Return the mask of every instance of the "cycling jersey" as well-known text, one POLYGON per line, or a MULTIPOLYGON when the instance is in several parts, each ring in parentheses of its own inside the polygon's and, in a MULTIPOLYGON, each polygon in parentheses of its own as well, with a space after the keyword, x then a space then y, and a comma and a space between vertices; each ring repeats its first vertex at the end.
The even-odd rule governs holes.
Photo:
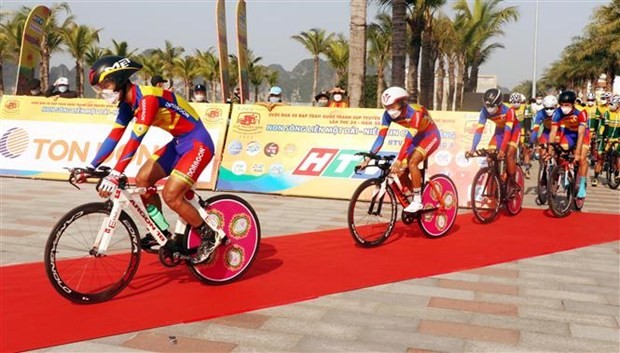
POLYGON ((96 156, 91 163, 92 167, 97 167, 107 159, 114 150, 132 119, 136 118, 129 140, 124 148, 114 169, 122 173, 130 162, 137 151, 140 144, 151 126, 156 126, 170 133, 174 137, 171 141, 155 153, 153 158, 158 161, 167 174, 172 174, 191 184, 196 181, 202 171, 210 161, 213 155, 214 149, 213 141, 194 109, 181 97, 170 91, 157 87, 130 85, 132 99, 131 104, 123 101, 118 105, 119 110, 113 129, 103 143, 96 156))
POLYGON ((576 144, 578 136, 578 130, 581 125, 585 128, 585 133, 583 139, 583 146, 589 146, 590 142, 590 136, 588 126, 588 119, 586 110, 581 110, 574 108, 567 114, 563 114, 561 108, 556 108, 552 117, 552 126, 557 126, 560 137, 560 144, 565 148, 572 148, 576 144))
POLYGON ((394 122, 404 127, 408 130, 397 160, 401 162, 412 154, 415 149, 423 154, 425 158, 437 149, 440 143, 440 135, 437 127, 426 108, 417 104, 407 105, 407 109, 403 117, 392 119, 388 113, 384 112, 378 134, 370 152, 375 154, 379 152, 383 144, 391 123, 394 122))
POLYGON ((513 108, 502 104, 496 113, 492 115, 488 113, 487 109, 483 108, 480 113, 478 124, 474 134, 472 146, 472 151, 475 150, 480 141, 487 120, 490 120, 495 123, 496 127, 494 134, 489 144, 489 149, 495 149, 497 145, 500 145, 501 151, 505 152, 509 144, 517 147, 520 134, 520 125, 515 115, 515 112, 513 108))
POLYGON ((597 131, 599 127, 599 123, 600 119, 596 116, 597 107, 596 105, 590 106, 585 105, 587 106, 582 109, 583 111, 584 109, 587 113, 589 123, 588 124, 589 129, 592 133, 597 131))
POLYGON ((549 133, 551 129, 551 124, 552 118, 548 116, 544 110, 538 111, 535 117, 531 135, 530 138, 530 143, 539 143, 544 144, 548 142, 549 133))

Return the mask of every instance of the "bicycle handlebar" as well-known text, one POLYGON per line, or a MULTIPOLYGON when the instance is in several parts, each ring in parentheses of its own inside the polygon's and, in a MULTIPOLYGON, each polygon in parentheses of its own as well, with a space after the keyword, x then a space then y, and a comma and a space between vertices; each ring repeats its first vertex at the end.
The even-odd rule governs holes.
POLYGON ((490 157, 492 158, 498 155, 498 150, 492 149, 478 149, 480 150, 476 150, 473 152, 469 152, 465 154, 466 159, 468 159, 474 157, 490 157))
POLYGON ((555 155, 570 162, 574 161, 574 157, 571 153, 575 150, 575 146, 572 147, 568 149, 563 148, 560 143, 554 142, 548 144, 553 148, 555 155))
MULTIPOLYGON (((95 178, 100 179, 96 187, 97 189, 102 179, 108 176, 111 172, 112 168, 105 166, 99 166, 97 169, 85 167, 66 168, 70 173, 68 181, 70 184, 78 189, 80 189, 77 184, 83 183, 86 179, 91 178, 95 178)), ((127 181, 127 177, 123 175, 120 180, 119 187, 122 185, 126 185, 127 181)))
MULTIPOLYGON (((365 152, 358 152, 354 154, 357 156, 362 156, 376 162, 372 166, 378 167, 382 169, 389 169, 392 163, 387 163, 379 164, 379 162, 389 162, 393 161, 396 157, 395 155, 378 155, 373 153, 365 152)), ((361 168, 359 165, 354 168, 355 173, 358 175, 360 170, 364 170, 365 168, 361 168)))

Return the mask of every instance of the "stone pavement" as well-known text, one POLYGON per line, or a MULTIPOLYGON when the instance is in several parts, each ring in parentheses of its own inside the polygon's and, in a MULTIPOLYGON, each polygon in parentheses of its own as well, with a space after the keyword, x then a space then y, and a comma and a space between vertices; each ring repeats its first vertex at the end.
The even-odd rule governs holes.
MULTIPOLYGON (((204 321, 169 326, 43 349, 38 352, 126 352, 149 351, 178 352, 507 352, 618 352, 620 348, 620 314, 619 241, 466 271, 410 280, 325 296, 312 300, 204 321)), ((79 191, 62 182, 6 178, 0 178, 0 265, 42 261, 44 245, 51 227, 60 216, 74 206, 97 199, 93 186, 89 184, 79 191)), ((347 201, 251 194, 242 194, 255 208, 260 217, 263 237, 275 236, 326 229, 346 227, 347 201)), ((590 189, 584 212, 620 213, 620 192, 601 185, 590 189)), ((533 183, 530 179, 525 207, 543 208, 534 204, 533 183)))

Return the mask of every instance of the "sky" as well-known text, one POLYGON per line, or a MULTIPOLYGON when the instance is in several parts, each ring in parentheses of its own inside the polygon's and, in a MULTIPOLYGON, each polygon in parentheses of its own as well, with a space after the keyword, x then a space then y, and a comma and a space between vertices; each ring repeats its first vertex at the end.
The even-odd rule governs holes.
MULTIPOLYGON (((107 47, 112 46, 112 40, 128 42, 130 48, 164 48, 164 40, 169 40, 176 46, 183 46, 187 53, 193 53, 195 49, 205 50, 216 45, 215 1, 199 0, 121 0, 96 1, 84 0, 69 0, 69 4, 78 23, 102 29, 100 33, 100 46, 107 47)), ((248 45, 255 55, 261 57, 263 65, 280 64, 289 72, 301 60, 311 58, 310 54, 302 45, 290 37, 317 27, 328 32, 341 33, 349 38, 349 0, 247 0, 248 45)), ((481 68, 480 75, 497 75, 499 86, 512 88, 524 80, 531 80, 533 75, 536 0, 504 1, 502 6, 517 6, 521 15, 518 21, 504 26, 505 36, 495 39, 506 47, 497 50, 481 68)), ((539 0, 539 18, 537 56, 537 78, 554 61, 558 59, 564 47, 571 43, 573 37, 580 35, 591 19, 594 8, 612 0, 539 0)), ((226 1, 229 53, 236 54, 235 27, 235 13, 236 1, 226 1)), ((18 10, 22 5, 33 6, 41 4, 50 6, 53 1, 15 1, 0 0, 0 10, 18 10)), ((69 67, 74 66, 70 56, 58 55, 52 61, 53 66, 64 62, 69 67)), ((372 22, 378 12, 382 9, 369 0, 368 23, 372 22)), ((441 11, 453 18, 452 6, 455 1, 448 1, 441 11)))

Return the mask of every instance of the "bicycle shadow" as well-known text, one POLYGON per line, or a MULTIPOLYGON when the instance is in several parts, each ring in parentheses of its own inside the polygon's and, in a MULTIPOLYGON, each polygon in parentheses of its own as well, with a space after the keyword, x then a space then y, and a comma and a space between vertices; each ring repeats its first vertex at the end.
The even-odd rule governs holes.
MULTIPOLYGON (((211 285, 201 282, 192 275, 186 265, 182 264, 172 268, 165 267, 158 261, 147 258, 147 256, 155 256, 157 255, 143 254, 139 270, 124 291, 111 300, 111 301, 124 299, 143 294, 169 284, 181 284, 198 283, 207 286, 211 285)), ((273 245, 262 243, 259 248, 258 254, 248 270, 237 280, 232 282, 241 282, 255 278, 275 270, 280 267, 283 263, 282 259, 272 258, 277 253, 277 249, 273 245)))
MULTIPOLYGON (((425 239, 431 240, 443 238, 450 236, 450 234, 456 233, 460 229, 459 225, 455 223, 452 227, 448 233, 440 237, 434 238, 427 237, 419 226, 417 220, 408 225, 404 224, 402 221, 398 221, 392 233, 381 246, 389 245, 398 241, 404 238, 425 239)), ((359 244, 356 244, 357 247, 362 248, 359 244)))

